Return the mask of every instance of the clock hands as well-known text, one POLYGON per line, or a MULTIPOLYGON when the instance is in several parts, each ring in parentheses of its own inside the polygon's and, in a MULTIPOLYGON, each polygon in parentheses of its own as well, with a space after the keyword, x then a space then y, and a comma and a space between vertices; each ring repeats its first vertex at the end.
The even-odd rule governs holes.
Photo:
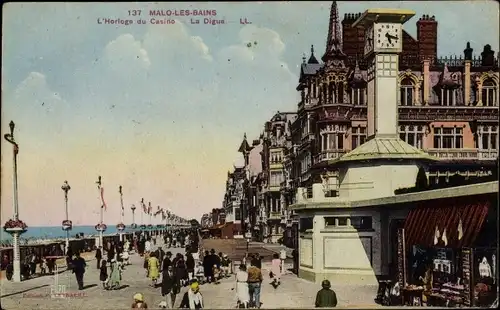
POLYGON ((399 39, 397 35, 395 36, 392 35, 387 32, 385 35, 385 36, 388 40, 390 45, 391 43, 392 45, 392 39, 397 40, 399 39))

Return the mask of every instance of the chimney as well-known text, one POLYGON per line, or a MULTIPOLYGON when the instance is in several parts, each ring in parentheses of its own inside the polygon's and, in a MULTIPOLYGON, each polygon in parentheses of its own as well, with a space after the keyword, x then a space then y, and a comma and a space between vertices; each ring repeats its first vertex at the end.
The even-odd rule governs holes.
POLYGON ((493 66, 495 61, 494 58, 494 52, 489 44, 488 44, 486 45, 485 45, 482 53, 481 54, 482 59, 481 60, 481 65, 484 66, 493 66))
POLYGON ((429 15, 423 15, 417 22, 417 30, 418 52, 421 59, 429 59, 432 63, 437 57, 437 31, 438 23, 435 19, 435 16, 429 17, 429 15))

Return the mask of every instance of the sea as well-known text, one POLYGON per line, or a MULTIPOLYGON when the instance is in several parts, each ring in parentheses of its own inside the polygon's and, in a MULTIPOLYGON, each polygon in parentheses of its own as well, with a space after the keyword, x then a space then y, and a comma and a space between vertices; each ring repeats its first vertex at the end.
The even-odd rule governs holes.
MULTIPOLYGON (((66 238, 66 232, 62 230, 62 226, 29 226, 27 231, 21 235, 21 239, 28 240, 45 239, 49 239, 66 238)), ((92 235, 97 235, 98 233, 93 225, 87 226, 73 226, 73 228, 70 232, 70 238, 74 238, 78 233, 83 233, 84 237, 92 235)), ((7 233, 0 229, 0 240, 3 242, 8 242, 12 240, 11 235, 7 233)), ((114 234, 118 233, 117 229, 115 224, 111 225, 107 225, 107 230, 105 231, 105 235, 114 234)), ((131 231, 130 229, 126 229, 125 232, 131 231)))

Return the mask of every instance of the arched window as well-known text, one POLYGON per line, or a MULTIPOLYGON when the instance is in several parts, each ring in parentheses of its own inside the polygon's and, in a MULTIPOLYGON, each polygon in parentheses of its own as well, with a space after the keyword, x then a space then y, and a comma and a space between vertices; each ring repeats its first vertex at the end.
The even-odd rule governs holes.
POLYGON ((366 98, 365 94, 366 88, 362 87, 364 86, 360 84, 361 85, 353 85, 351 89, 351 103, 355 105, 365 105, 366 103, 366 98))
POLYGON ((401 81, 400 96, 400 105, 407 106, 412 106, 414 102, 414 87, 413 83, 410 78, 406 78, 401 81))
POLYGON ((335 93, 334 84, 335 83, 331 82, 329 84, 329 91, 328 95, 327 104, 332 104, 334 103, 335 93))
POLYGON ((495 83, 491 78, 489 79, 488 79, 483 82, 482 93, 482 100, 483 106, 496 106, 497 104, 497 100, 496 96, 497 88, 495 83))

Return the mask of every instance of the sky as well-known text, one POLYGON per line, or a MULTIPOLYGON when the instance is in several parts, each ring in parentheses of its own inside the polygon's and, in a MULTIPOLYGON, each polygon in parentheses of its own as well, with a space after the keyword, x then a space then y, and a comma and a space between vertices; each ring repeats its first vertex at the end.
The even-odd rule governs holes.
MULTIPOLYGON (((117 189, 122 184, 126 223, 132 223, 131 204, 138 206, 141 199, 184 217, 200 219, 202 214, 222 205, 227 173, 238 159, 237 150, 245 132, 250 140, 258 138, 264 123, 278 111, 296 111, 298 96, 296 90, 302 57, 314 43, 320 57, 325 48, 331 2, 163 3, 8 3, 4 5, 2 25, 2 134, 7 133, 10 119, 16 123, 15 138, 21 148, 18 157, 19 216, 30 226, 58 226, 64 218, 64 194, 60 187, 66 179, 69 183, 69 216, 74 225, 95 225, 99 219, 100 198, 95 183, 100 174, 107 208, 104 215, 105 223, 120 222, 120 197, 117 189), (172 17, 176 24, 152 25, 149 10, 216 10, 215 20, 226 20, 224 25, 212 25, 191 23, 191 16, 172 17), (128 20, 144 19, 147 24, 103 24, 105 18, 128 20), (240 24, 244 19, 252 24, 240 24)), ((417 14, 403 27, 416 38, 416 22, 422 14, 435 15, 438 22, 438 55, 462 55, 467 40, 478 55, 486 43, 498 52, 498 3, 494 1, 339 2, 340 16, 379 7, 413 9, 417 14)), ((2 140, 1 157, 1 207, 2 223, 12 216, 12 150, 8 141, 2 140)), ((136 222, 141 221, 138 208, 136 222)))

